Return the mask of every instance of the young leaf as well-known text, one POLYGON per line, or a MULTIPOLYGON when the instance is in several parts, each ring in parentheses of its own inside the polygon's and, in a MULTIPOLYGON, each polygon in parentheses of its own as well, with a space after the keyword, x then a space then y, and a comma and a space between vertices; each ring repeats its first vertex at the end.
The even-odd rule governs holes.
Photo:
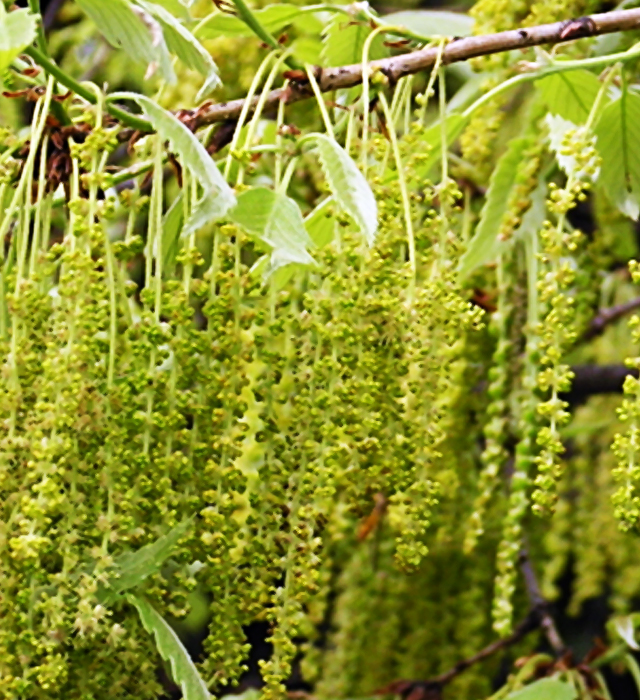
MULTIPOLYGON (((368 23, 353 21, 341 14, 336 14, 328 22, 323 33, 322 66, 331 67, 362 63, 364 43, 372 30, 368 23)), ((369 60, 384 58, 389 54, 384 44, 383 36, 379 34, 373 41, 369 53, 369 60)))
POLYGON ((32 14, 26 9, 20 9, 7 13, 4 5, 0 2, 0 76, 5 71, 16 57, 28 46, 34 41, 36 34, 37 16, 32 14))
POLYGON ((91 18, 107 41, 114 47, 123 49, 132 60, 143 63, 153 69, 158 67, 163 78, 169 82, 175 82, 175 75, 171 64, 171 60, 160 23, 141 7, 131 5, 127 0, 111 0, 107 3, 102 0, 76 0, 81 9, 91 18))
POLYGON ((490 179, 485 201, 475 232, 467 248, 460 261, 459 272, 462 279, 478 267, 494 260, 499 252, 499 241, 497 237, 502 220, 505 214, 511 191, 516 181, 519 164, 525 150, 532 144, 528 137, 515 138, 510 142, 506 151, 498 161, 490 179))
POLYGON ((340 207, 354 219, 368 244, 373 246, 377 229, 377 205, 372 191, 367 181, 351 158, 337 142, 324 134, 311 134, 303 140, 309 140, 315 143, 321 164, 331 190, 333 197, 340 207))
POLYGON ((304 222, 308 234, 311 239, 317 248, 321 248, 328 244, 334 239, 335 235, 336 220, 334 219, 332 208, 335 204, 334 197, 328 197, 318 205, 305 217, 304 222))
POLYGON ((595 129, 597 138, 596 147, 602 159, 598 184, 605 192, 611 201, 623 213, 636 221, 640 213, 640 95, 629 91, 607 105, 603 110, 595 129))
POLYGON ((205 82, 195 100, 200 100, 205 94, 221 84, 215 63, 209 54, 200 43, 176 18, 173 14, 158 4, 144 0, 136 0, 137 4, 154 17, 161 25, 168 50, 179 58, 186 67, 199 73, 205 78, 205 82))
POLYGON ((415 35, 423 37, 427 41, 434 36, 459 37, 468 36, 472 34, 474 22, 473 18, 465 14, 456 12, 446 11, 420 10, 408 10, 388 14, 383 17, 385 24, 405 27, 415 35))
POLYGON ((183 165, 187 167, 198 180, 205 190, 205 198, 215 194, 222 213, 226 212, 229 208, 235 204, 235 195, 224 179, 218 168, 203 146, 193 133, 180 121, 172 114, 158 105, 149 98, 140 94, 123 92, 115 93, 112 97, 119 99, 129 99, 134 101, 139 105, 162 139, 169 141, 169 147, 171 151, 179 155, 183 165))
POLYGON ((230 694, 222 696, 221 700, 260 700, 260 691, 253 688, 249 688, 240 694, 234 695, 230 694))
POLYGON ((272 248, 271 261, 271 271, 290 263, 312 264, 314 261, 307 249, 313 245, 307 233, 299 207, 293 200, 281 193, 262 187, 258 187, 247 190, 238 196, 237 205, 227 213, 232 221, 249 233, 272 248))
POLYGON ((187 21, 191 19, 186 5, 180 0, 154 0, 154 4, 159 5, 171 13, 175 17, 187 21))
POLYGON ((137 610, 141 621, 147 632, 155 637, 156 647, 161 657, 170 664, 171 674, 176 684, 181 688, 184 700, 212 700, 206 685, 197 670, 187 651, 175 632, 165 620, 150 604, 144 597, 128 595, 127 599, 137 610))
MULTIPOLYGON (((241 20, 237 17, 221 13, 213 14, 199 26, 196 35, 199 39, 214 39, 222 36, 231 37, 245 37, 254 35, 252 30, 241 20)), ((278 33, 288 25, 301 14, 301 8, 286 4, 272 4, 260 10, 256 10, 254 14, 262 26, 270 33, 278 33)))
POLYGON ((220 219, 225 215, 227 208, 219 198, 212 198, 205 195, 195 205, 183 227, 181 237, 185 238, 193 233, 197 232, 207 224, 220 219))
POLYGON ((568 72, 556 73, 537 81, 536 86, 549 111, 576 125, 580 125, 586 122, 594 102, 599 92, 601 85, 596 75, 586 70, 576 70, 568 72))
POLYGON ((577 697, 577 692, 573 686, 565 682, 551 678, 543 678, 519 690, 512 692, 507 696, 506 700, 575 700, 577 697))
POLYGON ((136 551, 124 554, 115 561, 112 571, 113 576, 105 587, 99 589, 98 596, 103 604, 108 604, 112 602, 122 593, 138 586, 151 575, 157 573, 190 527, 192 523, 192 519, 187 519, 154 542, 143 547, 136 551))
POLYGON ((631 616, 627 616, 623 617, 617 618, 613 621, 613 624, 617 633, 630 648, 636 651, 640 651, 640 647, 635 638, 635 626, 631 616))

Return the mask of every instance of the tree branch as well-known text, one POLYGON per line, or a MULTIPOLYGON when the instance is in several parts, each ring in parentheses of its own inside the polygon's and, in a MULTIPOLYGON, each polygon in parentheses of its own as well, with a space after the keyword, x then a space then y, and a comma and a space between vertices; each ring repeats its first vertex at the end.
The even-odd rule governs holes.
POLYGON ((622 392, 625 378, 629 375, 638 377, 638 371, 621 364, 617 365, 579 365, 571 367, 574 377, 570 391, 560 397, 572 405, 580 404, 593 395, 622 392))
POLYGON ((395 681, 386 686, 375 691, 374 695, 400 695, 407 700, 440 700, 444 686, 450 682, 468 668, 490 657, 496 653, 517 643, 530 633, 541 626, 541 619, 537 611, 532 609, 529 613, 516 627, 511 635, 494 641, 472 656, 460 661, 447 671, 430 679, 422 681, 414 680, 401 680, 395 681))
POLYGON ((640 308, 640 296, 626 302, 609 308, 603 309, 597 315, 591 322, 588 328, 581 338, 582 341, 587 341, 601 334, 609 324, 613 323, 632 311, 640 308))
MULTIPOLYGON (((640 28, 640 9, 614 11, 581 18, 493 34, 452 40, 444 49, 442 59, 443 65, 459 62, 482 56, 547 44, 556 44, 582 38, 620 31, 640 28)), ((435 63, 439 52, 439 47, 431 47, 394 57, 372 61, 368 65, 369 73, 380 72, 392 83, 405 76, 417 73, 432 67, 435 63)), ((352 87, 362 82, 363 64, 358 64, 319 70, 317 81, 322 92, 352 87)), ((195 116, 193 124, 196 129, 206 125, 238 117, 245 103, 245 98, 212 105, 195 116)), ((313 93, 306 78, 302 77, 291 86, 271 91, 266 99, 265 108, 274 107, 282 100, 291 103, 312 97, 313 93)), ((252 99, 251 111, 255 110, 259 97, 252 99)), ((610 57, 602 57, 605 62, 610 57)))
POLYGON ((520 557, 520 569, 523 576, 528 597, 531 605, 532 611, 538 618, 539 625, 543 631, 552 650, 559 657, 566 653, 567 649, 559 634, 554 620, 549 611, 549 603, 541 594, 536 575, 531 563, 527 546, 524 544, 521 550, 520 557))

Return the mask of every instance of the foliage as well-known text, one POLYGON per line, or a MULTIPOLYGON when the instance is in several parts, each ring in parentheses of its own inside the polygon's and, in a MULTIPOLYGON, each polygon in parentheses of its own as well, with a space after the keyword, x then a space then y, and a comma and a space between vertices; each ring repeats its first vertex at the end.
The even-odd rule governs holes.
POLYGON ((0 265, 0 699, 162 698, 160 663, 187 700, 234 688, 248 666, 247 625, 268 622, 271 655, 260 662, 264 700, 285 698, 289 680, 300 672, 318 698, 363 698, 386 689, 419 700, 445 692, 456 698, 603 698, 607 692, 600 668, 640 675, 633 656, 640 580, 636 547, 640 514, 640 320, 614 325, 600 338, 590 331, 598 309, 630 300, 640 279, 632 226, 640 213, 639 50, 625 33, 612 53, 590 38, 561 44, 552 54, 504 52, 474 59, 473 70, 441 65, 446 38, 572 18, 600 7, 581 0, 480 0, 467 14, 413 10, 380 17, 366 5, 248 5, 176 0, 68 0, 46 42, 36 1, 26 10, 0 5, 0 68, 7 91, 0 104, 0 231, 3 244, 0 265), (568 597, 568 614, 604 595, 613 614, 606 644, 573 663, 556 637, 546 602, 568 597), (324 99, 321 69, 388 57, 426 44, 435 51, 432 70, 390 81, 388 71, 365 68, 363 80, 324 99), (577 367, 625 361, 624 398, 594 397, 577 407, 577 367), (192 659, 180 637, 202 604, 208 605, 203 653, 192 659), (218 123, 209 118, 215 106, 247 93, 242 110, 218 123), (499 652, 513 645, 521 657, 506 679, 498 675, 499 652), (267 99, 284 71, 283 100, 267 99), (83 63, 96 64, 88 82, 83 63))

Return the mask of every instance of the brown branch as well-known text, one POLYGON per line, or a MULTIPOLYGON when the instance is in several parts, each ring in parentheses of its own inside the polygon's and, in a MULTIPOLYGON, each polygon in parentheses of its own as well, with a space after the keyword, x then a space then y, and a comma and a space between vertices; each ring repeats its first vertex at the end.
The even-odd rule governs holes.
POLYGON ((540 627, 542 621, 537 611, 532 609, 528 615, 520 622, 509 636, 494 641, 472 656, 460 661, 447 671, 430 679, 423 681, 397 680, 382 688, 373 693, 379 695, 398 694, 409 700, 434 700, 441 697, 443 687, 450 682, 468 668, 519 642, 532 631, 540 627))
POLYGON ((591 322, 588 328, 582 336, 581 341, 587 341, 603 333, 605 329, 609 324, 613 323, 632 311, 640 308, 640 297, 606 309, 602 309, 598 314, 591 322))
POLYGON ((638 376, 638 371, 627 367, 622 364, 614 364, 610 365, 577 365, 571 367, 574 377, 570 391, 561 395, 562 400, 566 401, 571 405, 581 404, 592 395, 622 392, 625 379, 628 375, 638 376))
MULTIPOLYGON (((547 44, 556 44, 584 37, 590 37, 613 32, 640 28, 640 9, 630 9, 597 14, 587 17, 481 36, 454 39, 445 47, 442 59, 444 64, 459 62, 482 56, 547 44)), ((423 71, 435 65, 439 50, 436 46, 389 58, 372 61, 368 64, 369 72, 378 71, 385 75, 392 84, 403 77, 423 71)), ((355 64, 318 70, 318 83, 321 91, 326 92, 356 86, 362 82, 363 64, 355 64)), ((245 104, 245 98, 209 106, 206 110, 200 110, 195 120, 194 128, 238 117, 245 104)), ((275 107, 281 100, 291 103, 312 97, 313 93, 306 79, 292 82, 288 88, 279 88, 269 92, 264 108, 275 107)), ((259 99, 256 95, 252 100, 250 112, 254 111, 259 99)))
POLYGON ((565 654, 567 649, 558 631, 553 618, 549 610, 549 603, 541 594, 536 575, 530 560, 527 546, 524 544, 521 550, 520 557, 520 569, 523 576, 528 597, 531 605, 532 611, 536 616, 540 627, 543 631, 552 650, 559 657, 565 654))
POLYGON ((502 649, 507 648, 519 642, 528 634, 540 626, 540 619, 538 613, 533 609, 516 627, 509 636, 496 640, 474 655, 457 663, 453 668, 433 679, 436 682, 445 685, 462 672, 473 665, 491 656, 502 649))

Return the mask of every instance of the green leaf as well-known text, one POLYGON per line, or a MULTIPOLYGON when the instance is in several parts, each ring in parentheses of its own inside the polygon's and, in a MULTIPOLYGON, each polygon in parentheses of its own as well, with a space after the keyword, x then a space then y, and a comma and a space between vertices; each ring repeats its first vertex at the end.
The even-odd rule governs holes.
POLYGON ((333 207, 335 202, 333 197, 328 197, 318 205, 305 217, 304 222, 307 232, 309 236, 317 248, 321 248, 331 243, 335 236, 336 222, 333 211, 333 207))
POLYGON ((261 694, 259 690, 253 688, 249 688, 242 693, 236 695, 230 694, 222 696, 221 700, 259 700, 261 694))
POLYGON ((113 576, 106 586, 99 588, 98 597, 104 605, 111 603, 122 593, 138 586, 148 577, 158 572, 177 545, 179 541, 191 527, 192 519, 189 518, 178 525, 154 542, 135 551, 126 553, 116 559, 111 572, 113 576))
MULTIPOLYGON (((200 39, 214 39, 222 36, 229 37, 243 37, 254 36, 253 31, 241 20, 237 17, 222 13, 218 13, 211 16, 202 23, 195 34, 200 39)), ((301 14, 301 8, 286 4, 274 4, 253 12, 257 19, 266 30, 271 33, 276 33, 282 30, 301 14)))
POLYGON ((199 73, 205 78, 205 82, 195 99, 200 100, 213 89, 221 84, 215 63, 210 55, 195 37, 180 22, 173 14, 158 4, 144 0, 136 0, 137 4, 149 13, 160 23, 168 49, 171 53, 177 56, 186 67, 199 73))
POLYGON ((384 15, 382 18, 386 24, 406 27, 412 34, 422 37, 427 40, 435 36, 441 36, 452 37, 457 36, 462 37, 472 35, 474 20, 466 14, 448 11, 416 10, 407 10, 384 15))
POLYGON ((154 4, 159 5, 171 13, 175 17, 187 21, 191 19, 191 18, 186 5, 180 0, 154 0, 154 4))
MULTIPOLYGON (((326 67, 332 67, 362 63, 364 43, 372 30, 369 24, 352 20, 341 14, 335 14, 327 24, 323 33, 322 65, 326 67)), ((382 35, 378 34, 373 41, 369 53, 369 59, 374 60, 386 57, 388 53, 382 35)))
POLYGON ((596 75, 586 70, 577 70, 568 72, 556 73, 537 81, 536 86, 543 100, 552 114, 557 115, 577 125, 581 125, 585 123, 601 87, 600 82, 596 75))
POLYGON ((631 616, 626 616, 624 617, 616 618, 613 622, 613 624, 617 633, 630 648, 636 651, 640 651, 640 648, 635 638, 635 627, 634 622, 631 616))
POLYGON ((551 678, 543 678, 519 690, 512 692, 507 696, 507 700, 575 700, 577 693, 574 687, 567 683, 551 678))
POLYGON ((28 9, 20 9, 7 13, 4 5, 0 2, 0 74, 4 72, 21 52, 35 40, 38 16, 30 13, 28 9))
POLYGON ((187 220, 184 225, 181 235, 184 238, 198 231, 211 222, 221 219, 227 211, 228 207, 218 198, 212 198, 206 195, 196 203, 187 220))
POLYGON ((517 180, 518 168, 524 152, 531 144, 530 138, 522 137, 511 140, 506 151, 498 161, 491 176, 485 200, 475 232, 467 248, 460 261, 459 272, 462 278, 466 277, 477 268, 489 262, 494 261, 499 252, 499 241, 497 237, 501 223, 506 212, 511 191, 517 180))
POLYGON ((640 95, 630 91, 607 105, 603 110, 595 129, 597 149, 602 159, 598 184, 604 191, 612 203, 623 213, 636 221, 640 213, 640 95))
POLYGON ((294 57, 301 63, 310 63, 313 65, 318 65, 321 61, 322 42, 318 39, 313 37, 300 37, 292 42, 291 47, 292 48, 294 57))
POLYGON ((285 195, 263 187, 258 187, 247 190, 238 196, 237 205, 228 212, 229 218, 249 234, 271 247, 271 272, 289 263, 311 264, 315 262, 307 250, 312 246, 312 242, 307 234, 301 212, 297 203, 285 195))
POLYGON ((309 134, 304 140, 312 141, 316 147, 322 167, 326 177, 334 199, 344 211, 354 219, 368 244, 373 246, 377 229, 377 205, 372 191, 367 181, 345 150, 333 139, 323 134, 309 134))
POLYGON ((81 9, 91 18, 107 41, 114 47, 123 49, 133 61, 142 62, 152 70, 159 68, 161 75, 166 81, 175 83, 175 76, 162 28, 159 22, 141 7, 132 5, 126 0, 76 0, 81 9))
POLYGON ((192 132, 172 114, 155 103, 148 97, 135 93, 122 92, 111 95, 116 99, 129 99, 135 101, 142 109, 145 115, 163 140, 169 141, 169 147, 171 151, 179 156, 183 165, 187 167, 205 190, 205 197, 211 198, 212 194, 216 195, 220 211, 225 212, 235 204, 235 195, 224 179, 217 166, 204 147, 192 132))
POLYGON ((211 696, 204 682, 185 648, 174 631, 165 620, 149 603, 146 599, 138 596, 128 595, 127 599, 137 610, 144 628, 155 637, 156 647, 161 657, 170 664, 172 677, 176 684, 181 688, 184 700, 211 700, 211 696))

